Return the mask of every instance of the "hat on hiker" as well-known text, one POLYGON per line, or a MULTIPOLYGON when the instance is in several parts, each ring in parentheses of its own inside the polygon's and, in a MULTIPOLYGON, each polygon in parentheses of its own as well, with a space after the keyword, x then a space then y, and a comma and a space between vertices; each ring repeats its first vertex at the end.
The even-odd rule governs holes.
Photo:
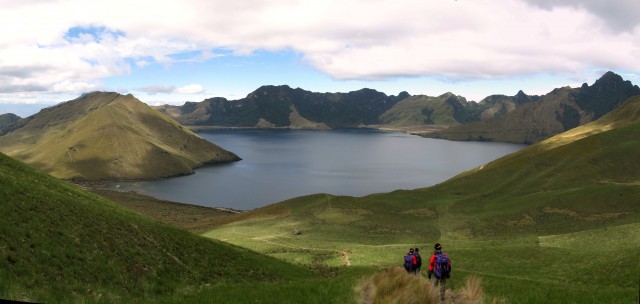
POLYGON ((410 248, 409 252, 412 253, 414 252, 414 249, 412 248, 410 248))
POLYGON ((434 247, 435 250, 440 250, 442 249, 442 245, 440 243, 436 243, 434 247))

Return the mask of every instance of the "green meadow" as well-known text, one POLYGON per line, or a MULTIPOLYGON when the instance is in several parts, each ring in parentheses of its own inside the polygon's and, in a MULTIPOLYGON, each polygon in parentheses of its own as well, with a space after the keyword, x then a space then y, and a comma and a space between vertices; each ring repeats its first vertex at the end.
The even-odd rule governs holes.
MULTIPOLYGON (((451 215, 439 219, 421 215, 406 215, 399 209, 391 211, 388 207, 364 217, 357 201, 381 199, 375 196, 358 199, 337 197, 331 197, 333 207, 328 206, 325 194, 282 203, 292 205, 291 211, 301 216, 284 215, 239 221, 208 232, 205 236, 215 238, 254 250, 288 262, 318 268, 318 263, 328 268, 335 268, 335 276, 348 285, 353 284, 363 275, 402 264, 402 257, 410 247, 419 247, 426 260, 435 242, 442 242, 453 262, 454 270, 450 287, 461 286, 466 276, 474 274, 481 278, 488 295, 515 303, 529 303, 544 302, 549 299, 559 303, 597 303, 608 302, 631 303, 637 299, 640 268, 640 223, 627 224, 559 234, 516 233, 508 231, 492 236, 473 236, 473 220, 451 215), (448 229, 438 229, 444 220, 452 223, 448 229), (302 235, 292 235, 293 229, 300 229, 302 235), (310 208, 300 208, 301 202, 310 208)), ((385 195, 385 202, 395 204, 385 195)))

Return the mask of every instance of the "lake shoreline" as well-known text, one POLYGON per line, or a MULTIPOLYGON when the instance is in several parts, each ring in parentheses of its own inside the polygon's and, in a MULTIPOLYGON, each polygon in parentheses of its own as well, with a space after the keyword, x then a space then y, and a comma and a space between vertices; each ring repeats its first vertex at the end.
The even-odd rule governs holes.
POLYGON ((210 207, 224 207, 237 210, 250 210, 296 197, 318 193, 330 193, 336 195, 361 196, 404 189, 408 190, 428 187, 505 155, 521 149, 524 145, 497 143, 456 142, 427 138, 397 131, 368 128, 339 129, 321 132, 305 130, 277 129, 252 129, 201 130, 198 135, 242 157, 243 161, 199 168, 193 175, 150 181, 118 182, 104 182, 102 188, 127 192, 131 191, 165 200, 210 207))

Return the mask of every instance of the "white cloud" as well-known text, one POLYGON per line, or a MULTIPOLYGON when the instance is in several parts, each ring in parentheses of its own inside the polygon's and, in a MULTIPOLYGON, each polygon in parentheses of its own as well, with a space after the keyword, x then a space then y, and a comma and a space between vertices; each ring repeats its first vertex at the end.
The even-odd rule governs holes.
POLYGON ((150 95, 154 95, 157 94, 162 93, 166 94, 174 92, 176 88, 175 86, 166 84, 156 84, 154 85, 134 88, 134 90, 146 93, 150 95))
POLYGON ((60 82, 53 84, 50 90, 54 93, 67 93, 71 94, 79 92, 87 92, 99 90, 102 88, 100 86, 94 83, 78 81, 73 81, 65 80, 60 82))
POLYGON ((204 93, 204 89, 202 85, 196 84, 192 84, 176 88, 173 93, 184 94, 200 94, 204 93))
POLYGON ((149 95, 164 94, 200 94, 205 91, 202 85, 196 84, 191 84, 180 87, 176 87, 172 85, 166 84, 155 84, 150 86, 138 87, 134 88, 134 90, 145 93, 149 95))
MULTIPOLYGON (((585 73, 594 69, 640 70, 640 18, 640 2, 633 0, 606 1, 548 0, 327 0, 323 1, 303 0, 240 1, 208 0, 127 1, 123 0, 97 1, 66 0, 52 1, 16 1, 0 0, 0 25, 4 30, 0 45, 0 93, 66 92, 80 93, 84 90, 101 87, 101 79, 129 74, 136 69, 158 63, 169 66, 177 61, 204 61, 215 57, 218 49, 230 50, 235 54, 247 54, 257 50, 291 50, 300 54, 310 65, 336 79, 372 79, 419 76, 431 76, 449 80, 498 78, 541 73, 585 73), (83 27, 86 31, 69 38, 69 30, 83 27), (175 54, 194 53, 187 59, 175 59, 175 54)), ((191 85, 178 88, 172 85, 136 89, 150 94, 165 93, 199 94, 205 90, 201 85, 191 85)))

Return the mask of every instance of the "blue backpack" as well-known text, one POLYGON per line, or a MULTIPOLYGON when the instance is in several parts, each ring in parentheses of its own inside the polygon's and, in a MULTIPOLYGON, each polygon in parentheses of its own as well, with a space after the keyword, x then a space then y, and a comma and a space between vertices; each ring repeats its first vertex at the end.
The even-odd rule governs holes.
POLYGON ((404 268, 408 271, 414 270, 413 269, 413 256, 408 254, 404 256, 404 268))
POLYGON ((435 258, 434 261, 434 274, 436 278, 449 278, 450 276, 451 269, 450 262, 446 254, 447 253, 438 253, 435 258))

